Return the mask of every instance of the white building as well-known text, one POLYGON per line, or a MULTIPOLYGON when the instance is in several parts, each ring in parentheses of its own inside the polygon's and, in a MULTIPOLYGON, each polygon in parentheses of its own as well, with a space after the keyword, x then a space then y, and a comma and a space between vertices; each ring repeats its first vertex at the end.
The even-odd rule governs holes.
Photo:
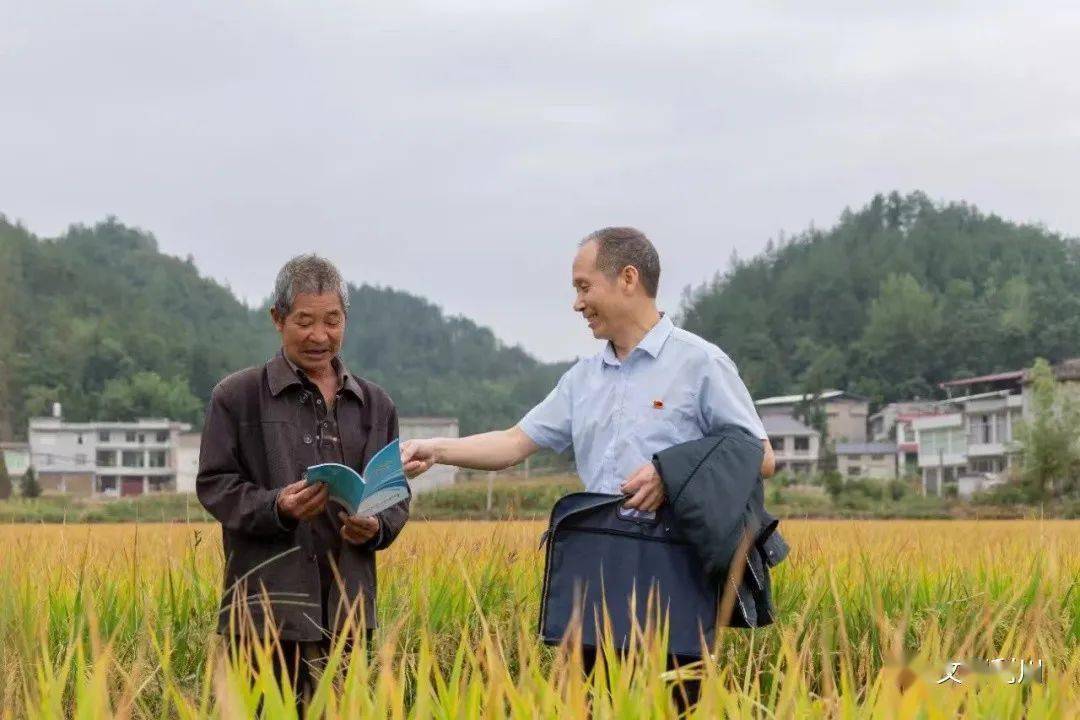
POLYGON ((836 443, 835 448, 837 463, 837 470, 843 478, 858 479, 890 480, 897 477, 897 448, 895 443, 885 442, 873 442, 869 443, 836 443))
POLYGON ((804 474, 816 471, 820 455, 820 433, 788 415, 777 414, 761 415, 762 422, 767 433, 774 452, 777 472, 785 470, 794 474, 804 474))
POLYGON ((95 422, 77 423, 63 421, 58 403, 52 417, 31 418, 29 426, 30 463, 36 470, 43 492, 106 497, 131 496, 157 492, 170 492, 176 489, 176 454, 180 433, 190 429, 190 425, 166 419, 141 419, 131 422, 95 422))
MULTIPOLYGON (((180 435, 177 451, 177 478, 176 489, 180 492, 194 492, 199 463, 199 454, 201 438, 200 433, 184 433, 180 435)), ((399 419, 399 430, 401 440, 436 437, 458 437, 459 433, 458 419, 454 418, 428 417, 404 417, 399 419)), ((419 477, 410 481, 410 485, 414 493, 421 493, 434 488, 455 483, 457 468, 444 465, 436 465, 419 477)))

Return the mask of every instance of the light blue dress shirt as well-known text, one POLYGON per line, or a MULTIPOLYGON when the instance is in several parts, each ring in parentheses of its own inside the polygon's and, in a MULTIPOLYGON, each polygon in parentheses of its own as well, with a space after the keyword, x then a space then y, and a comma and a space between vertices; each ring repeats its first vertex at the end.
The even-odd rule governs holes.
POLYGON ((725 423, 742 426, 759 438, 768 438, 753 402, 732 360, 717 346, 676 326, 664 315, 623 361, 618 360, 609 341, 601 353, 580 360, 564 374, 553 391, 521 420, 519 426, 537 444, 561 453, 573 444, 578 473, 588 491, 619 494, 619 485, 658 452, 680 443, 699 439, 725 423))

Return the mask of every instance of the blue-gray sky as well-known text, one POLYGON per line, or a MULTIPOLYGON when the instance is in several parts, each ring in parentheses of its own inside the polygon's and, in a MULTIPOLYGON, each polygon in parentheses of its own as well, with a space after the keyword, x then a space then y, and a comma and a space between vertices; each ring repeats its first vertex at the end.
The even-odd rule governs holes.
POLYGON ((407 289, 494 328, 499 336, 549 360, 595 351, 583 322, 571 313, 570 264, 577 239, 599 226, 630 223, 647 231, 662 253, 662 306, 675 311, 682 289, 724 269, 733 250, 750 257, 780 232, 831 225, 846 205, 861 205, 877 191, 923 189, 936 199, 964 199, 1014 220, 1037 221, 1067 234, 1080 234, 1075 182, 1080 162, 1080 7, 1075 4, 911 1, 894 10, 863 2, 646 3, 516 2, 201 2, 129 0, 101 3, 8 0, 0 11, 0 210, 45 236, 110 214, 154 232, 165 252, 194 256, 199 267, 253 303, 268 294, 277 267, 292 254, 313 249, 337 261, 348 278, 407 289))

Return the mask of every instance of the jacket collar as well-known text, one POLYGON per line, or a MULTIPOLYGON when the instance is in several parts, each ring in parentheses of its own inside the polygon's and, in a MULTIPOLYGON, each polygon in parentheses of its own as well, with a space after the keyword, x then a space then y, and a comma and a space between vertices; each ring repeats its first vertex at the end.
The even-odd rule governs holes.
MULTIPOLYGON (((640 349, 655 359, 659 354, 674 329, 673 322, 663 311, 659 320, 641 340, 631 353, 640 349)), ((616 355, 612 344, 609 340, 605 345, 602 354, 603 361, 607 364, 617 366, 621 364, 616 355)))
MULTIPOLYGON (((302 370, 294 364, 285 356, 284 351, 280 350, 266 365, 269 388, 272 395, 276 397, 284 390, 293 385, 303 385, 303 381, 307 379, 302 370)), ((339 380, 339 387, 346 391, 351 392, 362 404, 365 399, 362 387, 356 379, 348 370, 338 355, 331 362, 339 380)))

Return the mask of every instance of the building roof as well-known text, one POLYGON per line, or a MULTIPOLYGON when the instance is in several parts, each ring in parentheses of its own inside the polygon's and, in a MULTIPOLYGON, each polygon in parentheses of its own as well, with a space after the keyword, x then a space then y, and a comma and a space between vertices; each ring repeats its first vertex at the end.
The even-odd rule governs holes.
POLYGON ((819 432, 809 427, 797 419, 787 415, 776 414, 762 416, 761 420, 766 431, 770 436, 791 435, 819 436, 819 432))
POLYGON ((1026 371, 1022 370, 1009 371, 967 378, 949 380, 939 384, 940 388, 959 387, 982 383, 987 383, 1022 380, 1026 371))
POLYGON ((895 443, 875 442, 868 442, 866 443, 836 443, 835 449, 836 455, 888 454, 894 454, 898 448, 895 443))
POLYGON ((29 428, 36 430, 51 430, 92 432, 99 430, 144 430, 177 429, 184 433, 192 428, 190 424, 165 418, 140 418, 134 421, 104 421, 70 422, 54 417, 35 417, 29 419, 29 428))
MULTIPOLYGON (((798 394, 794 395, 774 396, 760 399, 755 401, 755 404, 759 406, 782 405, 795 404, 813 399, 814 394, 798 394)), ((861 401, 866 400, 866 398, 842 390, 834 389, 824 390, 816 396, 820 400, 851 399, 861 401)))

